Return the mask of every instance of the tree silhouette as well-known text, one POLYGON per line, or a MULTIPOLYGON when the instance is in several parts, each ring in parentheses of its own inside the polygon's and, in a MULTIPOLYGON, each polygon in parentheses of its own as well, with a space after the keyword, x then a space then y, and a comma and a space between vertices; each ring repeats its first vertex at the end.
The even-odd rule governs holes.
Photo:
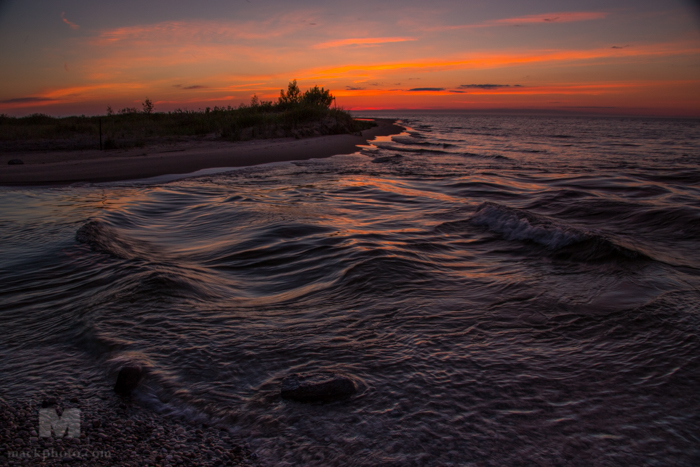
POLYGON ((324 88, 318 88, 318 86, 314 86, 314 87, 306 91, 303 96, 302 101, 303 104, 311 106, 315 106, 327 108, 331 106, 332 103, 335 98, 331 95, 329 90, 325 90, 324 88))
POLYGON ((146 98, 144 102, 142 103, 143 111, 146 114, 150 114, 152 113, 154 109, 154 105, 152 101, 150 99, 146 98))
POLYGON ((297 83, 296 79, 295 79, 288 83, 288 89, 286 95, 283 89, 280 92, 280 96, 277 104, 284 106, 291 105, 295 105, 300 103, 302 99, 302 95, 297 83))

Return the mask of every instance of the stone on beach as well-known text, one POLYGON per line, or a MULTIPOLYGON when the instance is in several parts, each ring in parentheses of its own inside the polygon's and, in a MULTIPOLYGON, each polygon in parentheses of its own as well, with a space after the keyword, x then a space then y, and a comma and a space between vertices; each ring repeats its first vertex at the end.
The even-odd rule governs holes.
POLYGON ((248 445, 241 444, 220 427, 196 429, 185 420, 161 415, 145 409, 127 409, 123 406, 121 398, 90 395, 83 393, 67 393, 63 391, 61 397, 46 397, 42 400, 33 398, 13 398, 6 402, 0 399, 0 465, 27 466, 56 466, 60 465, 102 467, 122 466, 129 467, 163 464, 167 457, 171 458, 169 465, 220 466, 227 465, 255 465, 256 455, 248 445), (61 438, 54 434, 49 437, 38 436, 37 412, 45 402, 55 406, 72 399, 76 399, 81 402, 73 408, 81 409, 81 428, 79 437, 70 438, 65 435, 61 438))
POLYGON ((122 395, 130 395, 133 390, 138 386, 143 376, 143 369, 137 366, 126 366, 121 369, 118 375, 116 383, 114 387, 115 392, 122 395))
POLYGON ((345 376, 337 374, 293 374, 286 377, 282 380, 281 396, 286 399, 306 402, 323 401, 352 395, 358 390, 353 380, 345 376))

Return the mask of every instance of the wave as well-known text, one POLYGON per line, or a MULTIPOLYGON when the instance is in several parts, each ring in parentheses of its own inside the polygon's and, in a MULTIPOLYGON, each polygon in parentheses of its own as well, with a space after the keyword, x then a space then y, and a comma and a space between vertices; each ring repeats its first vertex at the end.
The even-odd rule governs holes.
POLYGON ((437 149, 419 148, 413 148, 395 144, 389 143, 385 144, 379 143, 375 143, 375 146, 380 149, 387 150, 404 152, 413 153, 423 153, 446 154, 451 154, 450 152, 437 149))
POLYGON ((475 214, 469 219, 472 224, 486 227, 490 230, 500 233, 508 240, 528 240, 553 249, 561 248, 585 239, 585 233, 572 228, 556 224, 543 218, 519 209, 512 208, 491 202, 485 202, 478 207, 475 214))
POLYGON ((414 137, 392 136, 392 141, 396 143, 408 145, 422 146, 431 147, 439 147, 443 148, 456 147, 455 144, 440 142, 416 141, 414 137))
POLYGON ((465 152, 463 152, 459 154, 464 157, 477 158, 483 159, 496 160, 512 161, 514 160, 506 156, 496 154, 492 155, 481 154, 465 152))
POLYGON ((144 242, 124 238, 113 228, 102 221, 96 220, 90 220, 78 229, 75 236, 77 241, 90 247, 92 251, 104 253, 119 259, 131 259, 142 258, 149 255, 152 251, 152 247, 144 242))
POLYGON ((394 164, 401 163, 403 158, 403 156, 397 154, 393 156, 377 157, 370 162, 375 163, 387 163, 394 164))
POLYGON ((536 243, 552 251, 556 258, 584 262, 650 260, 649 256, 632 248, 622 245, 599 233, 589 232, 519 209, 505 206, 491 202, 485 202, 478 207, 476 211, 469 220, 471 224, 486 227, 490 230, 499 233, 507 240, 528 241, 536 243))

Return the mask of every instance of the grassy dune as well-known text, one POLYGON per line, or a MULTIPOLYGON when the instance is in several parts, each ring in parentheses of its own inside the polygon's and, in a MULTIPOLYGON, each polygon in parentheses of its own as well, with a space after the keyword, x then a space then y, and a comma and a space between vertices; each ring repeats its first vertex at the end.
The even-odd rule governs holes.
POLYGON ((80 116, 57 118, 41 114, 19 117, 0 116, 0 147, 5 150, 99 149, 101 128, 103 149, 112 149, 144 146, 150 143, 168 141, 176 142, 185 138, 200 137, 233 141, 282 137, 304 137, 318 135, 356 133, 374 125, 370 122, 354 120, 347 111, 330 107, 334 98, 328 91, 314 87, 302 95, 293 80, 286 94, 283 90, 277 103, 261 102, 254 96, 249 106, 208 108, 196 111, 180 110, 172 112, 154 112, 153 104, 147 99, 143 104, 143 112, 131 107, 114 113, 109 109, 107 115, 90 117, 80 116))

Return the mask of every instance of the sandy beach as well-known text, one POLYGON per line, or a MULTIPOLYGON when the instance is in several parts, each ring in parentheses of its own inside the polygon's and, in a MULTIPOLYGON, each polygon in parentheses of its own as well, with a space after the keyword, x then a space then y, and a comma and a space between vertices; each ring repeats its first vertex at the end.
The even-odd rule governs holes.
POLYGON ((266 163, 327 157, 356 152, 357 147, 378 136, 386 136, 400 133, 403 129, 392 120, 376 119, 378 126, 364 131, 361 136, 347 134, 312 137, 299 139, 284 138, 230 142, 217 140, 193 139, 181 142, 163 142, 139 148, 108 150, 5 152, 0 157, 0 185, 56 185, 80 182, 103 182, 147 178, 161 175, 189 173, 208 168, 249 166, 266 163), (11 159, 22 159, 23 165, 7 165, 11 159))

